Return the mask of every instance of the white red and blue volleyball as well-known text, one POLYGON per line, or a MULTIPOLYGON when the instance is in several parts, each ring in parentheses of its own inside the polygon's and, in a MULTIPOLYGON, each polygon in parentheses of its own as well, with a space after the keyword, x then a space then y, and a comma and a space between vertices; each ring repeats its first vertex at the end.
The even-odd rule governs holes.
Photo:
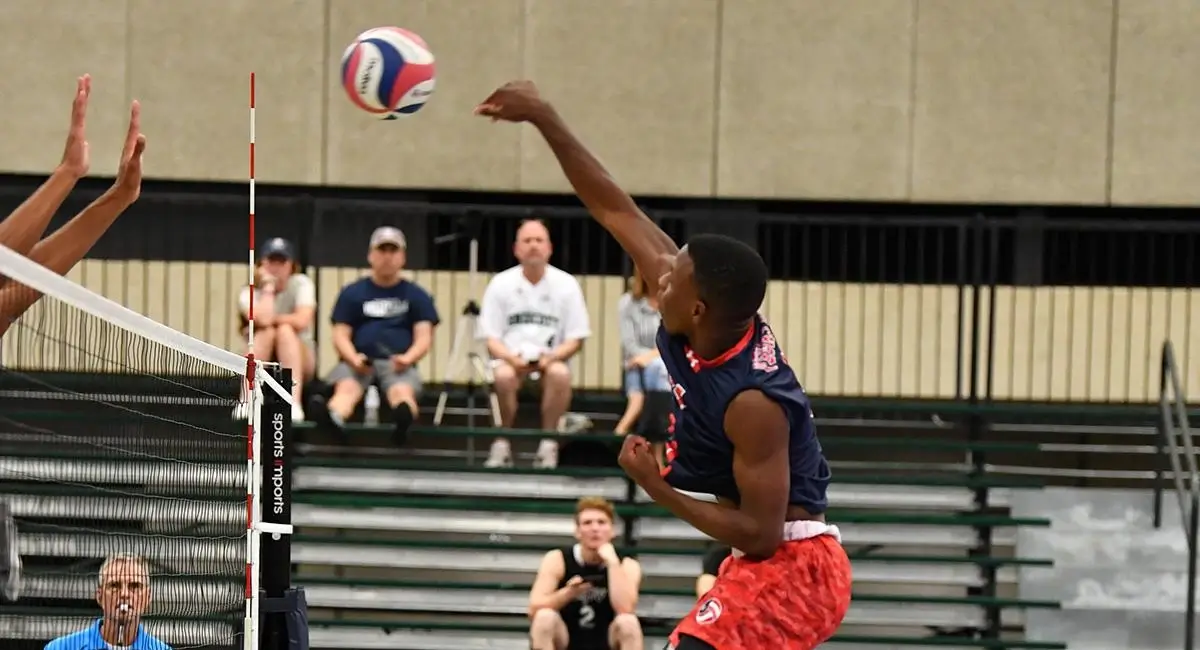
POLYGON ((362 32, 345 51, 342 60, 342 86, 347 95, 356 107, 380 119, 394 119, 415 113, 421 109, 432 94, 435 86, 435 60, 424 40, 414 32, 398 27, 379 27, 362 32))

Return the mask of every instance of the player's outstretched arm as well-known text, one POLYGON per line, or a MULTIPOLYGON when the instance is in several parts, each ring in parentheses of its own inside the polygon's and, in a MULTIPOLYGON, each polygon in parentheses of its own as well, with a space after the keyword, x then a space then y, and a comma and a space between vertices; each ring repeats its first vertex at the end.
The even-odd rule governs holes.
POLYGON ((638 208, 632 197, 619 186, 600 162, 572 132, 553 106, 541 98, 532 81, 513 81, 497 89, 474 110, 477 115, 513 122, 530 122, 539 130, 555 155, 565 175, 580 199, 599 223, 615 237, 641 271, 652 291, 657 291, 657 283, 665 268, 665 258, 672 257, 679 251, 676 243, 638 208))
MULTIPOLYGON (((81 260, 122 213, 140 197, 142 177, 142 160, 146 139, 140 130, 140 105, 135 101, 132 106, 129 127, 115 183, 111 188, 49 237, 37 243, 27 257, 59 274, 65 274, 81 260)), ((41 295, 29 287, 11 282, 0 290, 0 334, 6 331, 10 325, 36 302, 41 295)))
POLYGON ((90 75, 85 75, 77 80, 77 87, 72 106, 70 127, 62 160, 58 166, 41 186, 0 224, 0 244, 26 256, 42 237, 51 219, 80 179, 87 174, 89 166, 89 154, 85 131, 86 113, 91 86, 90 75))
POLYGON ((658 472, 658 465, 648 442, 639 436, 628 436, 621 451, 620 464, 654 501, 702 532, 753 557, 767 557, 773 554, 781 542, 788 503, 789 481, 788 453, 789 425, 781 407, 758 390, 749 390, 741 393, 731 401, 726 411, 724 422, 726 434, 734 446, 734 477, 741 496, 740 506, 736 509, 696 499, 675 491, 658 472))

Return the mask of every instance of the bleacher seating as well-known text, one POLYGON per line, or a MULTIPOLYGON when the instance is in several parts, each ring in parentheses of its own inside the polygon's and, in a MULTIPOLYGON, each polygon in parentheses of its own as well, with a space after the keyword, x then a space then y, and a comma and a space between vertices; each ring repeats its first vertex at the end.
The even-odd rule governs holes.
MULTIPOLYGON (((297 581, 308 593, 314 648, 460 648, 464 635, 489 633, 489 648, 526 648, 528 588, 544 550, 571 540, 573 500, 584 495, 601 495, 618 503, 618 535, 641 560, 646 577, 638 611, 651 635, 646 647, 660 648, 671 623, 690 609, 706 536, 654 506, 639 489, 630 497, 630 484, 616 469, 486 470, 459 460, 374 458, 369 442, 361 442, 355 453, 312 454, 327 447, 313 445, 296 473, 294 521, 301 531, 293 550, 297 581)), ((1015 593, 1016 566, 1046 564, 1041 560, 1012 557, 1016 526, 1044 526, 1046 521, 1013 519, 1004 512, 1009 487, 993 489, 987 512, 975 507, 976 478, 933 474, 886 478, 859 473, 832 486, 830 519, 839 523, 855 566, 855 599, 834 647, 994 647, 1000 640, 973 638, 986 626, 989 610, 1000 610, 1005 626, 1019 630, 1023 608, 1056 608, 1056 603, 1017 600, 1015 593), (974 554, 981 526, 994 529, 992 556, 974 554), (984 570, 997 570, 1002 593, 981 595, 984 570)), ((455 440, 494 432, 450 428, 414 430, 416 437, 455 440)), ((1029 644, 1009 639, 1004 647, 1050 648, 1055 644, 1029 644)), ((511 438, 541 436, 539 432, 512 431, 511 438)), ((353 436, 369 440, 373 433, 355 428, 353 436)), ((573 436, 572 440, 606 440, 606 436, 573 436)), ((970 446, 951 442, 939 446, 961 450, 970 446)))
MULTIPOLYGON (((350 427, 350 445, 337 445, 311 428, 301 427, 295 486, 295 581, 308 591, 313 649, 527 648, 525 606, 528 586, 543 551, 571 540, 573 499, 595 493, 619 502, 619 545, 640 558, 647 574, 639 611, 647 625, 649 648, 661 648, 670 623, 689 607, 705 537, 634 492, 612 462, 549 471, 480 469, 478 461, 494 430, 416 427, 405 450, 394 450, 385 433, 350 427)), ((1025 641, 1021 630, 1027 610, 1054 611, 1057 602, 1021 600, 1015 587, 1021 567, 1050 565, 1045 557, 1024 557, 1015 549, 1019 529, 1045 527, 1044 518, 1013 518, 1007 507, 1018 490, 1035 489, 1059 468, 1074 469, 1087 461, 1140 466, 1144 442, 1134 435, 1128 452, 1114 453, 1111 431, 1071 434, 1071 426, 1145 426, 1140 411, 1068 413, 1070 423, 1048 432, 1054 418, 1031 407, 1013 406, 1005 424, 969 433, 951 404, 831 402, 817 409, 822 440, 836 472, 830 519, 840 525, 855 568, 855 602, 831 648, 863 650, 894 648, 1064 648, 1060 643, 1025 641), (999 636, 984 633, 998 616, 999 636), (1106 446, 1089 455, 1089 439, 1106 446), (990 546, 981 545, 981 534, 990 532, 990 546), (977 456, 989 457, 981 473, 977 456)), ((38 598, 0 612, 0 639, 25 639, 30 649, 45 641, 47 615, 92 616, 86 598, 41 598, 57 591, 35 578, 29 588, 38 598)), ((97 465, 92 456, 33 433, 0 440, 0 464, 35 464, 50 456, 61 462, 55 472, 80 472, 97 465)), ((19 517, 45 522, 80 518, 89 506, 69 485, 7 491, 19 517)), ((96 563, 107 546, 74 543, 25 529, 21 536, 22 550, 35 556, 96 563)), ((113 529, 153 531, 156 525, 131 499, 113 529)), ((200 616, 151 620, 162 633, 215 625, 200 616)), ((575 409, 602 416, 620 403, 580 395, 575 409)), ((177 600, 201 584, 163 583, 162 599, 177 600)), ((612 436, 597 433, 573 436, 571 440, 612 446, 612 436)), ((541 432, 512 431, 517 446, 532 447, 541 432)), ((241 547, 231 547, 229 560, 240 561, 241 547)), ((213 511, 214 520, 243 514, 213 511)), ((234 585, 213 583, 205 589, 227 589, 234 585)), ((46 417, 79 417, 47 412, 46 417)))

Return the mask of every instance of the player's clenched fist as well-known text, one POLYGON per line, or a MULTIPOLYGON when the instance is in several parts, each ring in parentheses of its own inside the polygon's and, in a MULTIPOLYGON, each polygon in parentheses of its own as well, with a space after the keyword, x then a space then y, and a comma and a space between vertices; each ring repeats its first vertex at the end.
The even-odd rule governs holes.
POLYGON ((475 114, 498 120, 517 122, 533 121, 545 114, 549 105, 541 98, 535 85, 529 81, 512 81, 501 86, 475 108, 475 114))
POLYGON ((620 465, 637 484, 645 487, 649 482, 661 480, 661 469, 658 461, 654 454, 650 444, 645 438, 637 435, 627 435, 624 440, 618 461, 620 465))

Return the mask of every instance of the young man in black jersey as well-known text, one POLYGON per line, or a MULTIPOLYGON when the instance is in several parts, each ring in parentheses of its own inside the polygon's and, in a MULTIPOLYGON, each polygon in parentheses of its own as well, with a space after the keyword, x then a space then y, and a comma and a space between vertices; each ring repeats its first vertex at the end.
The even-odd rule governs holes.
POLYGON ((544 556, 530 592, 531 650, 642 650, 644 642, 639 620, 634 613, 641 579, 640 565, 634 558, 620 556, 612 546, 614 508, 606 499, 595 497, 584 497, 576 504, 576 545, 550 550, 544 556))

